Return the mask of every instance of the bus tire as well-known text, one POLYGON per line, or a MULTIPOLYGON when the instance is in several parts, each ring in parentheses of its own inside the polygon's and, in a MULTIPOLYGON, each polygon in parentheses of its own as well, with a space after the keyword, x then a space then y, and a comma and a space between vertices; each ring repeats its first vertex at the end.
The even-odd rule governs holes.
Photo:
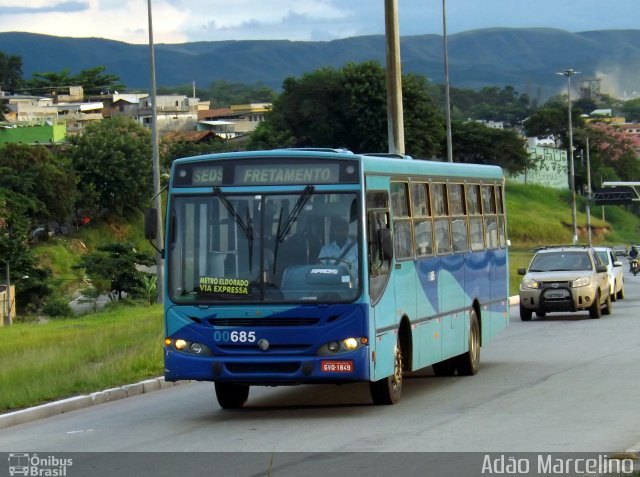
POLYGON ((460 376, 469 376, 474 375, 478 372, 480 364, 480 326, 475 309, 472 309, 470 314, 469 323, 469 350, 456 358, 457 363, 456 367, 460 376))
POLYGON ((249 385, 221 382, 215 382, 215 391, 218 402, 221 408, 226 409, 239 409, 243 407, 248 398, 250 386, 249 385))
POLYGON ((403 376, 403 357, 400 342, 398 339, 394 352, 394 371, 392 375, 377 381, 370 382, 370 393, 374 404, 381 405, 389 405, 398 403, 401 397, 403 376))
POLYGON ((456 363, 454 359, 450 358, 432 365, 433 372, 437 376, 445 377, 454 375, 456 370, 456 363))

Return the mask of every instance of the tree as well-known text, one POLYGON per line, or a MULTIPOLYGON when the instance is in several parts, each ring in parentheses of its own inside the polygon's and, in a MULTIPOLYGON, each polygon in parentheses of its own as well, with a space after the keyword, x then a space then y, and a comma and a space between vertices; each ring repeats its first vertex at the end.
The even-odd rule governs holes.
POLYGON ((627 122, 636 122, 640 121, 640 98, 636 98, 625 102, 621 109, 624 115, 627 122))
MULTIPOLYGON (((273 110, 252 135, 249 148, 294 147, 343 147, 358 152, 379 152, 388 150, 386 78, 384 69, 377 62, 367 62, 359 64, 350 63, 340 70, 325 68, 306 74, 300 79, 288 78, 284 81, 282 94, 274 101, 273 110)), ((405 141, 407 153, 424 158, 438 153, 444 133, 443 123, 428 94, 426 81, 417 76, 407 75, 403 82, 405 122, 405 141)))
POLYGON ((151 148, 151 132, 130 119, 119 117, 94 123, 87 127, 84 135, 72 137, 69 155, 78 179, 78 190, 82 208, 90 210, 95 214, 109 211, 121 216, 128 216, 142 209, 147 205, 153 190, 151 148))
POLYGON ((28 208, 21 211, 29 222, 28 226, 52 220, 63 222, 72 214, 76 196, 76 176, 71 169, 69 161, 66 157, 52 152, 44 146, 32 146, 21 144, 8 144, 0 149, 0 187, 11 191, 18 196, 24 205, 28 204, 28 208))
POLYGON ((136 265, 152 265, 156 262, 153 254, 146 252, 138 252, 131 243, 110 242, 98 247, 96 251, 82 256, 79 263, 74 268, 84 268, 96 289, 104 292, 108 289, 117 293, 120 298, 123 292, 134 294, 145 287, 144 274, 136 269, 136 265))
POLYGON ((82 86, 84 94, 91 95, 103 94, 108 91, 113 92, 116 90, 126 88, 123 84, 119 83, 119 76, 111 74, 104 74, 106 67, 101 66, 91 68, 82 70, 76 75, 72 75, 68 69, 64 69, 59 72, 52 72, 34 73, 31 80, 24 81, 25 89, 30 90, 47 92, 61 88, 66 88, 70 86, 82 86))
POLYGON ((12 55, 8 55, 0 51, 0 89, 4 91, 15 92, 18 87, 19 87, 22 80, 22 59, 20 56, 12 55))
POLYGON ((78 85, 82 86, 85 95, 95 95, 109 93, 107 92, 113 93, 119 90, 125 90, 125 85, 119 82, 120 78, 116 75, 112 74, 105 74, 106 66, 98 66, 83 70, 75 76, 71 78, 72 85, 78 85))
POLYGON ((222 138, 215 136, 210 140, 203 143, 197 143, 185 141, 163 141, 160 145, 160 162, 164 168, 170 169, 173 160, 183 157, 188 157, 219 152, 230 150, 222 138))
MULTIPOLYGON (((497 87, 485 87, 478 91, 467 89, 450 88, 452 111, 452 119, 459 120, 477 119, 491 121, 501 121, 512 125, 518 124, 528 116, 531 110, 529 95, 518 93, 513 86, 506 86, 501 89, 497 87)), ((444 104, 443 93, 439 92, 438 104, 444 104)))
MULTIPOLYGON (((556 145, 564 144, 568 144, 568 118, 567 105, 557 101, 552 101, 536 111, 523 123, 525 132, 528 137, 553 137, 556 141, 556 145)), ((572 108, 572 128, 577 129, 583 127, 585 120, 581 117, 582 111, 576 108, 572 108)))
MULTIPOLYGON (((640 162, 637 157, 636 150, 640 148, 640 139, 617 128, 613 125, 602 122, 591 122, 583 128, 577 130, 575 135, 577 148, 585 150, 586 144, 586 136, 589 137, 591 175, 597 187, 600 180, 636 181, 640 175, 640 162)), ((586 171, 581 171, 582 167, 578 165, 577 169, 582 177, 586 179, 586 171)))
POLYGON ((47 268, 38 268, 34 254, 28 246, 27 240, 31 222, 29 216, 34 208, 34 201, 28 197, 16 192, 0 187, 0 267, 3 272, 7 264, 9 265, 10 279, 16 286, 16 302, 19 313, 23 311, 27 303, 37 308, 52 291, 47 284, 47 280, 51 273, 47 268))
POLYGON ((517 173, 523 171, 529 164, 529 156, 525 149, 525 142, 514 129, 497 129, 487 127, 481 123, 473 121, 463 122, 454 121, 452 125, 453 162, 499 165, 510 173, 517 173))

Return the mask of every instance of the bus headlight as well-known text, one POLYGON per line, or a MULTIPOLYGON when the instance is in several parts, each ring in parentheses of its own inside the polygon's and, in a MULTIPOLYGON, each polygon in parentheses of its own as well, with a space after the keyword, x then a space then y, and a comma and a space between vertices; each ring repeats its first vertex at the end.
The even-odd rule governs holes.
POLYGON ((354 338, 348 338, 344 340, 343 339, 343 344, 344 348, 350 351, 356 349, 358 346, 358 341, 354 338))
POLYGON ((334 353, 339 351, 340 347, 340 345, 338 342, 332 341, 334 342, 329 342, 327 345, 327 347, 329 351, 334 353))
POLYGON ((179 338, 177 339, 165 338, 165 345, 174 349, 178 351, 190 354, 201 355, 212 355, 211 349, 202 343, 192 342, 179 338))
POLYGON ((319 348, 318 355, 331 355, 349 352, 360 348, 368 343, 368 339, 365 337, 350 337, 337 341, 330 341, 319 348))

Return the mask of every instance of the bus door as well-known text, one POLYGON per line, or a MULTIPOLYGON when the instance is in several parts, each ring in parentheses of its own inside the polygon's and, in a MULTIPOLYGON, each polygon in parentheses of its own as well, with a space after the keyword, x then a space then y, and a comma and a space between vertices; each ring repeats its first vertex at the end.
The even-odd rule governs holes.
POLYGON ((389 206, 388 179, 370 175, 367 179, 366 208, 366 234, 368 258, 367 262, 369 298, 371 304, 370 313, 371 320, 369 326, 370 333, 371 363, 371 380, 378 380, 392 374, 394 361, 394 350, 397 339, 397 326, 395 318, 395 297, 394 274, 391 273, 393 256, 391 226, 389 206))

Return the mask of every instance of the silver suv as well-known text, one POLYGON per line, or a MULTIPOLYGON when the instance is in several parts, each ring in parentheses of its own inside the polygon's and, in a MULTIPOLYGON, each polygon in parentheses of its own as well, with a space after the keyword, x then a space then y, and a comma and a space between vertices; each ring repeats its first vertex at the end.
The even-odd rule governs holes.
POLYGON ((534 310, 538 317, 544 317, 547 312, 572 312, 588 310, 591 318, 600 318, 601 314, 609 315, 612 311, 607 268, 592 248, 584 246, 553 246, 538 250, 527 269, 519 268, 517 273, 524 276, 519 288, 520 308, 520 316, 523 321, 530 321, 534 310))

